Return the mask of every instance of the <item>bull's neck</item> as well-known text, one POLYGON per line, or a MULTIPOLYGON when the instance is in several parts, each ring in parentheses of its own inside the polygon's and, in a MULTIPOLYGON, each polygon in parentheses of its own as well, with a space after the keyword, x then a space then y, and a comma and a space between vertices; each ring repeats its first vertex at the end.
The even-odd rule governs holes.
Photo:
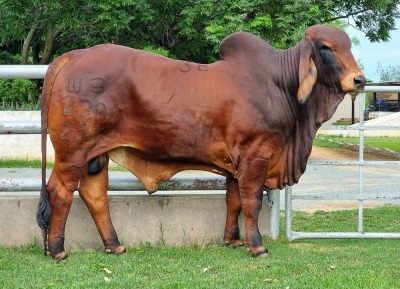
POLYGON ((299 85, 299 79, 298 75, 300 54, 300 49, 298 45, 294 47, 286 50, 278 50, 277 52, 279 60, 281 74, 279 78, 284 83, 281 83, 282 88, 285 90, 286 96, 292 98, 296 98, 299 85))
POLYGON ((304 104, 300 104, 297 99, 297 93, 299 86, 299 76, 300 44, 290 49, 278 51, 278 55, 281 74, 280 78, 283 83, 279 85, 284 88, 285 100, 288 106, 290 106, 292 115, 295 120, 291 129, 290 136, 287 140, 287 145, 288 149, 287 154, 287 168, 285 178, 285 182, 290 185, 292 185, 297 182, 305 170, 308 158, 311 152, 312 144, 312 139, 314 136, 316 131, 315 122, 315 111, 308 109, 308 103, 304 104))

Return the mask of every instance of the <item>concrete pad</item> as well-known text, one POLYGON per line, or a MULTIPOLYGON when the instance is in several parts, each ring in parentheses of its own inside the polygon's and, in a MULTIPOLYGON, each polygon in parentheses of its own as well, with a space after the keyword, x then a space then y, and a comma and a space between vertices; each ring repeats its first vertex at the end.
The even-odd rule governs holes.
MULTIPOLYGON (((142 195, 133 196, 129 195, 118 196, 112 195, 110 199, 110 208, 114 226, 121 241, 126 246, 135 246, 147 243, 154 245, 179 246, 189 246, 193 245, 202 246, 218 241, 222 241, 225 223, 226 211, 225 199, 224 195, 142 195)), ((36 223, 36 209, 39 197, 9 197, 0 197, 0 246, 9 247, 30 244, 35 238, 41 242, 41 232, 36 223)), ((103 249, 103 244, 92 219, 83 201, 76 196, 69 215, 66 228, 66 249, 70 251, 80 249, 103 249)), ((259 222, 260 230, 263 235, 269 235, 269 205, 264 200, 259 222)), ((241 227, 244 234, 243 218, 241 218, 241 227)))

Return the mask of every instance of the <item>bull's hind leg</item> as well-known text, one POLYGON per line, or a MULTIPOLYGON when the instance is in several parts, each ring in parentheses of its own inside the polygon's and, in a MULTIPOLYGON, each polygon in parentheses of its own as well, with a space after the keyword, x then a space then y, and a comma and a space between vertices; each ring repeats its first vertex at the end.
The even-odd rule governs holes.
POLYGON ((48 249, 52 257, 58 261, 65 259, 68 256, 64 249, 65 226, 72 202, 73 202, 73 194, 79 181, 80 175, 80 168, 70 166, 56 161, 54 168, 48 182, 47 187, 51 210, 48 239, 48 249))
POLYGON ((118 254, 125 252, 125 248, 120 243, 112 223, 109 208, 107 191, 108 187, 108 156, 103 155, 91 160, 83 169, 79 187, 79 194, 86 204, 92 216, 103 241, 106 251, 111 253, 118 254))
POLYGON ((238 223, 238 219, 241 211, 241 204, 238 183, 237 179, 229 175, 226 180, 226 200, 227 210, 226 223, 224 237, 225 243, 234 247, 242 246, 243 242, 240 239, 240 232, 238 223))

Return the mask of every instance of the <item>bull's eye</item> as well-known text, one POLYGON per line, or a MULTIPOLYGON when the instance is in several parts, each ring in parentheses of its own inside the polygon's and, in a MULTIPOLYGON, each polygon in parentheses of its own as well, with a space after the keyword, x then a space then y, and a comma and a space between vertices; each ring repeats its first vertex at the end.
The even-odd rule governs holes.
POLYGON ((323 62, 324 63, 331 67, 335 65, 335 58, 331 48, 328 46, 321 43, 319 46, 319 52, 323 62))
POLYGON ((325 45, 321 45, 320 48, 321 53, 328 52, 332 51, 331 50, 330 47, 329 47, 325 45))
POLYGON ((319 54, 319 58, 321 61, 321 69, 325 69, 323 70, 328 71, 330 75, 335 75, 335 78, 338 78, 338 73, 340 73, 341 69, 337 60, 335 51, 330 47, 321 42, 320 41, 317 45, 317 51, 319 54))

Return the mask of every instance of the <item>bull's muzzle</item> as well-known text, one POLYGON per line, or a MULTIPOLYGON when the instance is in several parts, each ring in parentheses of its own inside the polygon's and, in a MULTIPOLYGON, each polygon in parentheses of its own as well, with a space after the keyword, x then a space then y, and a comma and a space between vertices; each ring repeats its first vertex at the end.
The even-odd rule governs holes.
POLYGON ((366 83, 366 79, 364 75, 359 73, 353 73, 351 76, 351 74, 346 77, 346 78, 341 80, 341 85, 342 91, 351 95, 354 97, 356 95, 364 88, 366 83))
POLYGON ((361 75, 354 78, 354 83, 356 87, 356 90, 360 90, 364 88, 366 83, 366 77, 365 79, 364 75, 361 75))

